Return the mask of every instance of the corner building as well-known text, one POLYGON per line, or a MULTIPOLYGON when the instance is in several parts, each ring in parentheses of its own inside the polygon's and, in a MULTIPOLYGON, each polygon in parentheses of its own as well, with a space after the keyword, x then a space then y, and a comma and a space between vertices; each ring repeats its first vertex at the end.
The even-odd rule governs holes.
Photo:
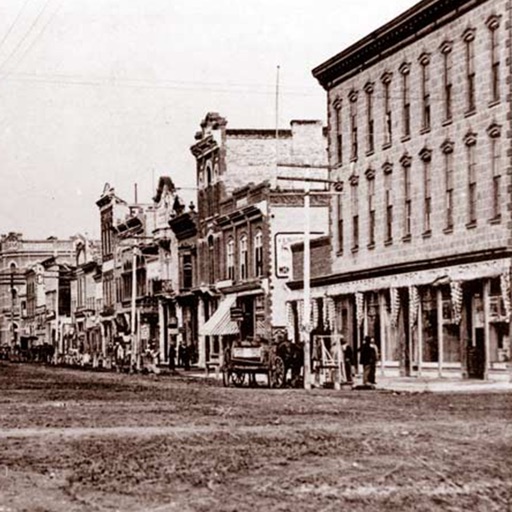
MULTIPOLYGON (((329 152, 331 178, 344 180, 344 193, 332 199, 330 207, 332 273, 312 278, 313 301, 333 301, 336 313, 335 332, 344 334, 357 350, 364 335, 374 335, 380 348, 383 372, 407 375, 432 375, 474 378, 510 378, 510 323, 511 211, 511 79, 510 39, 512 2, 505 0, 425 0, 313 70, 314 75, 327 92, 328 102, 329 152)), ((301 280, 289 284, 300 301, 301 280)))

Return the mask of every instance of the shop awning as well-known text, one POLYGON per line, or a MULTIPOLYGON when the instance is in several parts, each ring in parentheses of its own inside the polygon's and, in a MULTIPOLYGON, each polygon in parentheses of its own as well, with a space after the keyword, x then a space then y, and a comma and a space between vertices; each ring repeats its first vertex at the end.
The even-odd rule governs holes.
POLYGON ((200 335, 214 336, 217 335, 233 335, 238 334, 239 330, 237 323, 231 319, 231 307, 235 305, 237 296, 237 294, 230 294, 223 299, 217 309, 212 316, 199 330, 200 335))

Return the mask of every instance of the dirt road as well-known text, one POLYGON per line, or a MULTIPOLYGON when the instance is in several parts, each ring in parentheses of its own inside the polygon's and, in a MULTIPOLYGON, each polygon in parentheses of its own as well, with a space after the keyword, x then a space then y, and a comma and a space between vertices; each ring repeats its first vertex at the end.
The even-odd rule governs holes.
POLYGON ((209 381, 174 377, 149 377, 79 371, 0 363, 0 511, 204 511, 309 510, 336 511, 401 510, 500 511, 512 510, 512 394, 414 394, 377 392, 246 389, 224 389, 209 381))

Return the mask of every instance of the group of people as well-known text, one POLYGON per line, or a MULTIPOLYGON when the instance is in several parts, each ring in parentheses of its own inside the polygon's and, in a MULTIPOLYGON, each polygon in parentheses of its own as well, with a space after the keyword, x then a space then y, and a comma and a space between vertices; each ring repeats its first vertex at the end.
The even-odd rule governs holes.
MULTIPOLYGON (((376 383, 376 366, 379 359, 379 352, 375 340, 372 336, 365 336, 363 344, 358 350, 360 363, 363 367, 363 386, 374 386, 376 383)), ((352 348, 348 343, 346 339, 342 335, 341 342, 342 354, 346 383, 353 383, 353 370, 354 356, 352 348)))
POLYGON ((176 352, 176 347, 174 343, 171 343, 169 349, 169 370, 174 371, 177 366, 182 368, 187 371, 190 370, 191 358, 191 347, 182 342, 180 342, 178 346, 178 350, 176 352))

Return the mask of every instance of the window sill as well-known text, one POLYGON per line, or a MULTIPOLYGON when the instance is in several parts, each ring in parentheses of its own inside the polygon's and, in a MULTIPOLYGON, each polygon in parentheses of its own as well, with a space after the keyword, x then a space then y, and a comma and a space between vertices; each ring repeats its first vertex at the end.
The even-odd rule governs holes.
POLYGON ((443 231, 444 234, 452 234, 453 232, 453 226, 448 226, 444 228, 443 231))
POLYGON ((333 166, 333 169, 339 169, 343 167, 343 163, 341 160, 340 162, 336 162, 333 166))
POLYGON ((431 127, 424 127, 419 131, 420 135, 423 135, 429 133, 431 131, 431 127))
POLYGON ((432 234, 432 231, 430 230, 426 230, 428 231, 423 232, 422 237, 424 239, 426 239, 431 238, 432 234))
POLYGON ((376 246, 375 242, 372 242, 368 244, 367 247, 368 250, 373 250, 375 247, 376 246))
POLYGON ((449 126, 453 123, 453 119, 452 118, 448 118, 446 119, 442 122, 442 126, 444 127, 449 126))
POLYGON ((390 148, 392 145, 392 143, 390 142, 388 142, 384 144, 383 143, 382 150, 386 150, 390 148))
POLYGON ((500 99, 493 99, 495 100, 491 100, 488 104, 488 107, 491 108, 496 106, 500 104, 501 103, 500 99))
POLYGON ((384 244, 385 246, 389 246, 393 244, 393 240, 394 239, 390 238, 386 240, 385 240, 384 244))
POLYGON ((489 224, 493 225, 500 224, 501 222, 501 215, 497 215, 489 220, 489 224))
POLYGON ((358 160, 358 156, 352 156, 350 159, 350 161, 351 163, 359 161, 358 160))
POLYGON ((411 135, 409 134, 410 135, 405 135, 400 139, 402 143, 403 143, 407 142, 411 140, 411 135))
POLYGON ((476 109, 471 109, 473 110, 469 110, 465 112, 464 117, 468 118, 469 117, 470 117, 476 114, 476 109))
POLYGON ((353 253, 357 253, 359 250, 359 246, 354 246, 353 248, 352 246, 351 252, 353 253))
POLYGON ((473 229, 477 227, 477 221, 475 220, 473 221, 469 221, 471 222, 466 223, 466 228, 469 229, 473 229))
POLYGON ((342 257, 344 253, 344 251, 342 250, 338 251, 336 253, 337 258, 338 257, 342 257))
POLYGON ((412 240, 412 236, 411 234, 407 234, 402 237, 402 242, 407 243, 411 241, 412 240))
POLYGON ((367 150, 365 154, 367 157, 372 156, 375 152, 375 150, 373 149, 369 150, 367 150))

